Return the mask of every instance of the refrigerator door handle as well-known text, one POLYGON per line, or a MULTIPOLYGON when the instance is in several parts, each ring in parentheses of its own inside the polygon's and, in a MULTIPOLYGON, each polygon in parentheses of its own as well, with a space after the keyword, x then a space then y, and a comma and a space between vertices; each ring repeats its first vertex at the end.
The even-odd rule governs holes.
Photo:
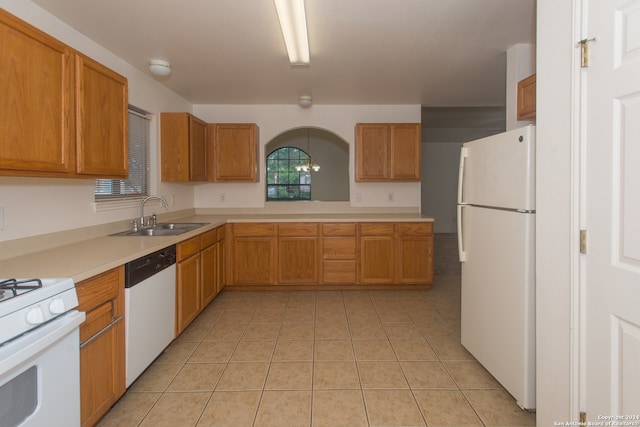
POLYGON ((467 147, 461 147, 460 155, 459 168, 458 180, 457 203, 459 204, 463 203, 463 181, 464 177, 465 159, 468 155, 468 151, 467 147))
POLYGON ((464 239, 463 238, 463 232, 462 221, 463 209, 466 205, 459 204, 457 207, 457 230, 458 246, 459 262, 466 262, 466 251, 464 250, 463 243, 464 239))

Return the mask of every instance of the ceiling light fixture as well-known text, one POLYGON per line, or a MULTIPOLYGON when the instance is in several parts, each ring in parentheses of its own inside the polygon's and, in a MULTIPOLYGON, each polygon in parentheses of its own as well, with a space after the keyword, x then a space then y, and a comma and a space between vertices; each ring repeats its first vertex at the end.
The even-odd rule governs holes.
POLYGON ((301 95, 299 98, 299 106, 302 108, 307 108, 311 107, 312 103, 312 97, 309 95, 301 95))
POLYGON ((150 60, 149 65, 149 70, 153 75, 162 77, 167 76, 171 74, 171 66, 170 62, 162 60, 150 60))
POLYGON ((305 65, 309 64, 310 59, 304 1, 305 0, 274 0, 290 62, 293 65, 305 65))

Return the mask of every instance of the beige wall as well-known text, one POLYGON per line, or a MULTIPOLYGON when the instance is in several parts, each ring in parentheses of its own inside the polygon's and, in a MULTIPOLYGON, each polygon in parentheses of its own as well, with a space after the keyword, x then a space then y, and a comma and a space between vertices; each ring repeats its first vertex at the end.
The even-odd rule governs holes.
POLYGON ((248 122, 257 123, 260 129, 260 182, 247 184, 210 184, 200 185, 195 188, 195 202, 197 208, 265 208, 265 190, 264 145, 283 132, 300 127, 315 127, 328 130, 337 135, 348 143, 350 163, 349 174, 351 198, 350 207, 367 208, 399 208, 410 207, 420 210, 420 183, 360 183, 354 181, 354 152, 355 124, 362 122, 420 122, 420 105, 315 105, 308 109, 303 109, 295 105, 194 105, 194 114, 207 122, 218 123, 248 122), (389 192, 394 192, 394 203, 387 202, 389 192), (220 193, 225 193, 225 203, 220 202, 220 193), (360 202, 356 202, 356 192, 361 195, 360 202))

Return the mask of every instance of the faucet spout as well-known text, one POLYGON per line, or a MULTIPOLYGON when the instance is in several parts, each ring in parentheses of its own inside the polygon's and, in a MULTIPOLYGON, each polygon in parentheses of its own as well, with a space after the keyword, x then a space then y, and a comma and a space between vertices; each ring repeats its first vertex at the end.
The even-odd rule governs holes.
POLYGON ((145 203, 149 200, 156 199, 161 201, 164 208, 168 208, 168 205, 167 200, 160 196, 152 195, 144 198, 141 203, 140 208, 140 225, 141 227, 145 227, 145 220, 144 209, 145 203))

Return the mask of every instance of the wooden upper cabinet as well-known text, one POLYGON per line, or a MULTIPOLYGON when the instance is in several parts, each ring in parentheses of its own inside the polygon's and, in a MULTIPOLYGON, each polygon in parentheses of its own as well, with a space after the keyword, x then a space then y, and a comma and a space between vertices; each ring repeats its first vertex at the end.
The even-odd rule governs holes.
POLYGON ((72 61, 73 55, 71 48, 0 9, 0 91, 2 99, 0 108, 0 175, 30 175, 38 172, 63 175, 75 172, 75 148, 72 143, 74 121, 72 105, 73 73, 72 61))
POLYGON ((420 154, 421 140, 419 123, 408 123, 404 124, 356 124, 356 145, 355 149, 356 161, 356 181, 420 181, 420 154))
POLYGON ((126 178, 128 174, 128 88, 127 79, 97 62, 83 55, 76 54, 76 127, 77 173, 82 174, 115 178, 119 177, 126 178))
POLYGON ((209 152, 207 137, 207 123, 188 113, 161 113, 161 154, 162 160, 161 173, 163 181, 183 182, 196 181, 209 181, 209 166, 208 162, 209 152))
POLYGON ((212 181, 219 182, 257 182, 258 178, 258 128, 256 124, 208 124, 208 136, 213 145, 213 155, 211 159, 212 181))
POLYGON ((127 83, 126 79, 23 21, 0 9, 0 90, 2 94, 0 111, 0 175, 95 178, 126 177, 128 166, 127 107, 127 83))
POLYGON ((536 116, 536 74, 534 74, 518 82, 517 93, 517 119, 520 120, 534 119, 536 116))
POLYGON ((383 181, 389 179, 389 133, 387 124, 358 124, 356 127, 356 181, 383 181))
POLYGON ((390 138, 390 163, 389 172, 390 180, 395 181, 419 181, 421 169, 421 129, 420 124, 393 124, 389 126, 390 138))

